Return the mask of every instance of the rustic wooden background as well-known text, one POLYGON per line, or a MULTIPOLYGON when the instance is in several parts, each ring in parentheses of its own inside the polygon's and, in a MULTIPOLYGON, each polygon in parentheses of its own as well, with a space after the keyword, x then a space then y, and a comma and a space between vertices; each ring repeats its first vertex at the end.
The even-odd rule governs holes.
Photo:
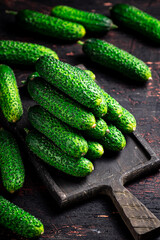
MULTIPOLYGON (((90 11, 95 11, 109 16, 109 7, 113 4, 121 2, 134 5, 160 19, 160 0, 148 0, 144 1, 136 0, 121 1, 113 0, 112 3, 104 0, 89 0, 84 1, 76 0, 72 1, 62 0, 57 0, 53 1, 47 0, 30 0, 26 1, 22 0, 0 0, 0 39, 18 40, 43 44, 51 48, 57 52, 61 60, 65 61, 74 65, 82 63, 88 68, 94 71, 97 77, 107 92, 117 99, 122 105, 133 113, 137 120, 138 130, 147 141, 160 158, 160 85, 159 81, 160 67, 160 47, 155 45, 141 36, 132 34, 132 32, 127 32, 120 29, 114 30, 100 37, 131 53, 148 64, 152 71, 153 76, 153 80, 144 85, 137 86, 135 83, 131 83, 129 79, 122 78, 121 76, 87 61, 82 53, 81 46, 76 43, 72 44, 60 42, 50 38, 31 33, 18 28, 14 23, 14 16, 5 15, 5 9, 18 10, 27 8, 43 12, 49 14, 52 7, 56 5, 63 4, 68 5, 90 11)), ((25 161, 26 173, 26 180, 22 189, 18 192, 11 196, 6 193, 2 185, 0 185, 1 193, 13 202, 41 219, 44 224, 45 232, 43 236, 38 239, 77 240, 83 239, 88 240, 124 240, 133 239, 109 198, 102 196, 89 200, 84 203, 77 204, 61 211, 58 207, 57 203, 53 200, 45 187, 40 180, 31 164, 25 161)), ((160 174, 158 170, 151 175, 144 177, 129 184, 127 188, 142 202, 160 219, 160 174)), ((4 228, 0 226, 0 240, 18 240, 23 239, 4 228)), ((33 69, 23 68, 14 68, 18 83, 25 79, 33 69)), ((152 239, 158 240, 160 237, 152 239)))

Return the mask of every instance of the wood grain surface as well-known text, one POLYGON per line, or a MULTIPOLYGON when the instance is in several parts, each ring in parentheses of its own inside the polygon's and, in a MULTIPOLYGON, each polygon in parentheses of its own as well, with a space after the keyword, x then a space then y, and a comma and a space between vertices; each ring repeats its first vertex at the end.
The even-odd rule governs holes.
MULTIPOLYGON (((31 33, 18 28, 14 23, 14 16, 5 15, 5 9, 18 10, 27 8, 43 12, 49 14, 52 6, 60 4, 68 5, 90 11, 95 11, 109 16, 109 8, 112 4, 125 1, 112 0, 112 3, 104 0, 89 0, 83 2, 79 0, 70 1, 65 0, 45 1, 4 0, 0 0, 0 39, 9 39, 39 43, 51 48, 57 52, 61 60, 68 62, 74 65, 82 63, 89 69, 94 71, 98 80, 99 80, 107 92, 118 100, 122 105, 133 113, 137 120, 138 130, 160 158, 160 132, 159 128, 160 120, 160 85, 159 81, 160 67, 160 47, 153 44, 149 41, 142 37, 121 29, 114 30, 100 37, 131 53, 148 64, 152 71, 153 79, 144 86, 131 83, 129 79, 125 79, 119 75, 89 62, 82 53, 81 47, 77 43, 72 44, 60 42, 50 38, 31 33)), ((10 200, 42 220, 45 228, 45 232, 43 236, 38 239, 44 239, 77 240, 82 239, 91 240, 132 240, 133 238, 129 232, 111 201, 107 196, 102 196, 89 200, 84 203, 74 205, 62 210, 59 209, 57 204, 50 195, 35 172, 35 171, 28 161, 25 161, 26 174, 26 178, 24 186, 20 191, 10 196, 4 189, 0 182, 1 193, 10 200)), ((127 187, 140 201, 160 219, 160 176, 159 169, 150 175, 130 183, 127 187)), ((160 0, 133 1, 129 0, 126 2, 136 6, 160 19, 159 13, 160 11, 160 0)), ((13 67, 19 84, 35 69, 13 67)), ((4 228, 0 226, 0 240, 18 240, 23 239, 4 228)), ((151 237, 152 240, 159 240, 160 237, 151 237)), ((22 94, 26 94, 22 90, 22 94)))

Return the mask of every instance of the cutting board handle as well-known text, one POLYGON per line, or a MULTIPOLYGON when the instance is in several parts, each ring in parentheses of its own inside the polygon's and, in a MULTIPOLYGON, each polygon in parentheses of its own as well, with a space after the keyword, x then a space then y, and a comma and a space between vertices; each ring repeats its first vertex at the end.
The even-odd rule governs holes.
POLYGON ((153 232, 159 232, 160 228, 160 220, 152 213, 130 192, 123 186, 118 182, 118 184, 117 181, 112 185, 112 189, 110 193, 110 196, 117 209, 128 228, 136 240, 140 240, 148 238, 149 236, 153 236, 153 232))

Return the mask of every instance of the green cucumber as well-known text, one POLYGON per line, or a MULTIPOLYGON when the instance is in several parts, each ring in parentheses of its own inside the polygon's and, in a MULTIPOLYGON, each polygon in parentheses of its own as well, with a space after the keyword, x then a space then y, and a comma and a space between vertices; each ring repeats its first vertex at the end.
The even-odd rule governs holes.
POLYGON ((7 131, 3 129, 0 129, 0 167, 2 179, 3 184, 6 190, 12 193, 21 188, 23 185, 25 177, 25 172, 24 168, 19 149, 18 145, 15 139, 10 132, 7 131))
POLYGON ((29 132, 26 137, 26 141, 27 145, 31 151, 43 160, 43 161, 65 173, 76 177, 84 177, 92 172, 94 168, 92 163, 88 160, 87 159, 82 157, 77 159, 69 156, 56 146, 48 139, 43 135, 40 133, 36 131, 29 131, 29 132))
POLYGON ((33 74, 29 76, 28 85, 28 90, 31 97, 39 104, 47 110, 56 117, 67 124, 80 130, 84 130, 92 128, 96 126, 96 121, 94 115, 77 102, 76 102, 68 97, 68 96, 56 89, 51 85, 39 77, 36 77, 36 73, 33 73, 33 74))
MULTIPOLYGON (((53 85, 58 88, 83 105, 89 108, 95 108, 101 104, 103 98, 101 91, 99 87, 89 76, 89 75, 82 70, 78 68, 65 63, 51 57, 44 56, 37 61, 36 65, 36 69, 40 76, 53 85)), ((105 109, 104 115, 107 111, 107 105, 105 109)), ((106 105, 106 103, 102 103, 102 104, 106 105)))
POLYGON ((115 70, 132 79, 134 79, 134 81, 145 82, 150 79, 152 79, 151 72, 148 66, 142 61, 134 56, 123 50, 105 41, 98 39, 96 39, 92 38, 94 39, 89 39, 84 42, 86 43, 81 43, 83 42, 79 41, 80 44, 83 44, 83 51, 91 60, 108 68, 115 70))
POLYGON ((3 113, 8 122, 12 122, 14 123, 20 119, 23 114, 23 109, 22 104, 19 93, 15 76, 12 70, 9 66, 0 64, 0 105, 3 113))
POLYGON ((126 141, 124 136, 121 132, 121 131, 111 124, 108 125, 109 131, 107 131, 105 135, 98 141, 103 145, 104 149, 112 151, 119 151, 123 149, 126 145, 126 141))
POLYGON ((86 140, 82 137, 80 133, 79 133, 74 129, 62 122, 40 106, 36 106, 30 107, 28 113, 28 118, 31 123, 33 126, 35 128, 42 133, 51 140, 60 148, 69 155, 78 158, 84 155, 85 155, 88 150, 88 145, 86 140))
POLYGON ((97 140, 101 138, 105 135, 105 133, 109 131, 108 127, 105 121, 101 118, 96 120, 96 124, 95 128, 94 128, 87 130, 83 131, 84 136, 88 137, 86 138, 97 140))
MULTIPOLYGON (((130 133, 136 130, 136 121, 133 115, 119 104, 117 101, 106 92, 102 89, 101 90, 101 91, 106 101, 108 109, 107 114, 106 113, 103 117, 107 122, 110 121, 114 123, 122 132, 126 133, 130 133)), ((99 124, 97 120, 96 124, 98 125, 93 129, 88 131, 87 135, 90 134, 92 138, 92 131, 93 133, 93 138, 98 139, 94 134, 99 127, 98 126, 99 124)), ((96 113, 92 111, 94 114, 96 113)))
POLYGON ((103 155, 104 151, 104 150, 103 146, 99 143, 94 141, 95 142, 91 141, 87 141, 88 143, 88 151, 85 156, 87 158, 90 160, 93 160, 99 158, 103 155))
POLYGON ((3 63, 12 64, 30 65, 34 65, 38 58, 45 55, 52 56, 58 59, 58 55, 51 49, 41 45, 32 43, 23 42, 8 40, 0 40, 0 61, 3 63))
POLYGON ((10 202, 6 199, 4 197, 0 196, 0 224, 18 234, 26 238, 38 237, 38 236, 42 235, 44 231, 44 227, 41 221, 36 218, 32 215, 20 208, 14 204, 10 202))
POLYGON ((84 37, 84 36, 86 32, 85 28, 81 25, 80 24, 67 21, 38 12, 32 10, 24 9, 25 10, 21 10, 18 12, 9 12, 16 15, 16 20, 19 25, 24 29, 26 29, 33 32, 37 32, 44 35, 59 39, 70 41, 74 41, 84 37))
POLYGON ((61 5, 59 5, 52 8, 51 13, 53 16, 66 20, 73 22, 76 22, 82 24, 88 31, 93 32, 105 32, 110 30, 111 29, 116 28, 118 27, 114 25, 111 19, 101 14, 89 12, 84 11, 80 10, 67 6, 61 5))
POLYGON ((103 94, 102 95, 102 101, 100 105, 92 109, 91 110, 94 115, 98 118, 100 118, 106 115, 108 111, 108 109, 107 100, 103 94))
POLYGON ((113 123, 123 132, 128 134, 131 133, 136 130, 136 120, 134 116, 127 110, 124 108, 122 108, 123 110, 122 114, 118 117, 119 118, 114 119, 113 123))
MULTIPOLYGON (((98 106, 96 108, 92 109, 93 114, 98 118, 99 118, 105 115, 106 113, 106 107, 108 112, 108 107, 106 103, 108 101, 104 95, 104 98, 102 99, 102 103, 98 106)), ((89 75, 92 80, 96 80, 96 76, 95 75, 92 71, 85 68, 84 65, 79 64, 78 66, 77 64, 77 67, 83 70, 89 75)))
POLYGON ((103 94, 106 99, 107 104, 108 108, 108 112, 107 113, 104 117, 104 119, 111 120, 118 119, 116 118, 120 117, 123 111, 123 109, 121 105, 120 105, 118 101, 117 101, 106 92, 103 90, 102 89, 103 93, 103 94))
POLYGON ((133 6, 126 4, 115 4, 111 10, 111 15, 115 23, 120 26, 125 27, 141 34, 150 39, 156 42, 160 43, 160 33, 159 28, 160 30, 160 21, 157 19, 148 14, 133 6))
MULTIPOLYGON (((107 113, 103 117, 107 122, 110 121, 114 123, 121 131, 125 133, 129 133, 133 132, 136 128, 136 121, 133 115, 119 104, 117 101, 106 92, 102 89, 101 90, 102 94, 106 101, 108 110, 107 113)), ((94 139, 98 139, 96 135, 94 133, 96 133, 96 131, 97 129, 99 133, 99 123, 97 120, 96 125, 97 125, 94 129, 88 130, 86 132, 87 136, 90 135, 94 139), (93 132, 93 136, 92 135, 93 132)), ((95 109, 94 111, 91 111, 96 115, 95 109)), ((99 135, 99 138, 103 136, 99 135)), ((100 109, 100 106, 99 107, 100 109)))
MULTIPOLYGON (((106 102, 107 106, 107 114, 102 114, 103 117, 105 115, 104 119, 107 116, 108 119, 112 119, 113 120, 115 118, 119 117, 122 113, 122 106, 112 97, 106 92, 102 89, 101 88, 101 92, 106 102)), ((80 64, 80 65, 76 66, 82 69, 83 70, 88 73, 88 71, 90 76, 93 80, 97 80, 95 78, 95 74, 91 71, 90 70, 85 70, 85 67, 84 66, 80 64)), ((103 106, 100 105, 99 107, 93 111, 93 110, 91 111, 95 114, 94 115, 98 114, 98 113, 97 109, 98 109, 100 113, 100 109, 103 109, 103 106)))

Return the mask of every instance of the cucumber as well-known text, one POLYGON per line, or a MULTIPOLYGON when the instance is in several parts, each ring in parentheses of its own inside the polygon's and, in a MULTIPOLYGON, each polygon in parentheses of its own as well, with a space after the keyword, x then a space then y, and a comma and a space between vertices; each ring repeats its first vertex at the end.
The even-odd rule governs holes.
POLYGON ((106 115, 108 111, 107 98, 106 100, 105 95, 104 97, 102 93, 102 101, 100 105, 92 109, 91 110, 94 115, 98 118, 100 118, 106 115))
POLYGON ((96 39, 92 38, 94 39, 89 39, 84 42, 86 43, 81 43, 83 42, 79 41, 80 44, 83 44, 83 51, 91 60, 108 68, 115 70, 132 79, 135 81, 141 82, 145 82, 152 79, 151 72, 148 66, 142 61, 134 56, 123 50, 105 41, 98 39, 96 39))
POLYGON ((126 28, 130 29, 141 34, 155 42, 160 43, 160 30, 159 32, 160 26, 160 21, 157 19, 148 14, 133 6, 126 4, 115 4, 111 10, 111 15, 114 21, 117 25, 122 26, 126 28))
POLYGON ((109 131, 108 126, 105 121, 101 118, 99 119, 97 119, 96 122, 96 127, 88 130, 83 131, 84 136, 85 136, 90 139, 97 140, 101 138, 105 135, 105 133, 109 131))
MULTIPOLYGON (((99 86, 89 77, 89 75, 82 70, 78 68, 65 63, 51 57, 44 56, 37 61, 36 66, 36 70, 40 75, 42 77, 47 81, 64 92, 77 101, 83 105, 89 108, 95 108, 101 104, 103 97, 100 90, 99 86)), ((107 111, 107 106, 105 112, 106 113, 107 111)))
POLYGON ((13 137, 11 133, 1 128, 0 131, 0 167, 2 179, 3 184, 6 190, 12 193, 21 188, 23 185, 25 177, 25 172, 24 168, 19 149, 18 145, 14 137, 13 137))
POLYGON ((108 110, 107 114, 103 116, 105 118, 103 119, 111 120, 118 119, 116 118, 120 117, 123 111, 123 107, 120 105, 118 101, 117 101, 106 92, 102 89, 103 95, 106 99, 107 104, 108 108, 108 110))
MULTIPOLYGON (((106 101, 108 110, 107 112, 108 113, 103 116, 104 120, 111 122, 113 122, 122 132, 127 133, 127 134, 132 132, 135 131, 136 127, 136 120, 132 114, 124 108, 112 97, 106 92, 102 89, 101 90, 102 94, 106 101)), ((89 136, 94 139, 98 139, 102 137, 105 133, 105 131, 103 135, 99 135, 99 138, 97 135, 98 132, 99 134, 99 125, 101 121, 101 119, 98 119, 100 120, 96 122, 96 126, 94 129, 88 130, 86 132, 86 136, 89 136), (96 132, 97 130, 97 133, 96 132)), ((91 112, 95 113, 94 114, 96 113, 95 110, 91 112)), ((108 131, 110 130, 108 129, 107 129, 108 131)))
POLYGON ((84 130, 92 128, 96 126, 96 121, 94 115, 77 102, 76 102, 68 97, 68 96, 56 89, 51 85, 39 77, 36 77, 36 73, 33 73, 33 74, 29 76, 28 85, 28 90, 31 97, 39 104, 47 110, 56 117, 67 124, 80 130, 84 130))
POLYGON ((104 96, 106 96, 106 101, 108 106, 108 110, 107 114, 103 116, 104 120, 108 122, 108 121, 113 123, 115 125, 124 133, 128 134, 136 130, 136 120, 134 116, 127 110, 121 106, 118 102, 107 93, 103 91, 104 96))
POLYGON ((58 59, 58 55, 51 49, 41 45, 37 44, 9 40, 0 40, 0 60, 2 63, 13 64, 30 65, 34 65, 38 58, 45 55, 53 56, 54 58, 58 59))
POLYGON ((16 16, 16 20, 19 25, 24 29, 26 29, 33 32, 37 32, 44 35, 59 39, 70 41, 75 41, 83 37, 85 37, 84 36, 86 32, 85 28, 81 25, 80 24, 67 21, 54 17, 38 12, 32 10, 24 9, 25 10, 21 10, 18 12, 13 12, 16 16))
POLYGON ((99 143, 94 141, 88 141, 88 151, 86 155, 84 156, 90 160, 93 160, 99 158, 103 155, 104 151, 104 150, 103 146, 99 143))
POLYGON ((102 145, 104 148, 104 149, 112 151, 120 151, 125 148, 126 144, 126 141, 124 136, 121 131, 114 126, 115 125, 109 124, 108 127, 109 129, 104 136, 105 137, 102 137, 99 141, 102 145))
MULTIPOLYGON (((111 120, 111 119, 113 120, 115 118, 119 117, 122 113, 123 109, 122 111, 122 106, 112 97, 106 92, 102 89, 101 88, 101 92, 106 102, 107 106, 107 114, 102 114, 103 117, 105 115, 104 119, 105 117, 106 119, 106 117, 111 120)), ((84 66, 80 64, 80 65, 76 66, 82 69, 83 70, 88 73, 88 71, 90 72, 89 73, 90 77, 94 80, 96 80, 95 74, 91 71, 89 70, 86 70, 84 66)), ((95 115, 99 113, 98 112, 95 108, 94 112, 92 109, 92 111, 95 115)), ((100 109, 99 110, 103 107, 101 105, 100 107, 96 107, 100 109)))
POLYGON ((80 10, 67 6, 61 5, 59 5, 52 8, 51 13, 53 16, 66 20, 73 22, 76 22, 82 24, 88 31, 93 32, 105 32, 110 30, 111 29, 116 28, 118 27, 114 25, 111 19, 101 14, 89 12, 84 11, 80 10))
MULTIPOLYGON (((104 120, 113 122, 122 132, 127 133, 127 134, 132 132, 135 131, 136 127, 136 120, 132 114, 124 108, 112 97, 106 92, 102 89, 101 90, 101 91, 106 101, 108 109, 108 113, 103 116, 104 120)), ((88 130, 87 129, 86 134, 91 136, 94 139, 98 139, 96 135, 94 135, 97 129, 99 133, 99 123, 97 120, 95 129, 88 130), (93 132, 93 136, 92 135, 93 132)), ((100 134, 99 138, 102 137, 100 134)), ((108 130, 109 132, 109 129, 108 130)))
POLYGON ((84 177, 92 172, 94 168, 92 163, 88 160, 87 159, 82 157, 77 159, 69 156, 56 146, 48 139, 43 135, 40 133, 36 131, 29 131, 29 132, 26 137, 26 141, 27 145, 31 151, 43 160, 43 161, 65 173, 76 177, 84 177))
POLYGON ((119 118, 114 119, 113 123, 124 133, 128 134, 131 133, 136 130, 136 120, 134 116, 127 110, 124 108, 122 108, 123 110, 122 114, 118 117, 119 118))
POLYGON ((12 70, 9 66, 1 64, 0 65, 0 105, 3 113, 8 122, 12 122, 14 123, 20 119, 23 114, 23 109, 22 104, 19 93, 15 76, 12 70))
POLYGON ((34 128, 35 128, 42 133, 51 140, 60 148, 69 155, 78 158, 84 155, 85 155, 88 150, 88 146, 87 141, 81 136, 82 135, 69 126, 62 122, 40 106, 36 106, 30 107, 28 113, 28 118, 34 128))
POLYGON ((5 227, 12 230, 14 232, 26 238, 30 238, 35 237, 42 235, 44 231, 44 227, 41 221, 36 218, 32 215, 20 208, 6 199, 2 196, 0 196, 0 224, 1 224, 5 227))

